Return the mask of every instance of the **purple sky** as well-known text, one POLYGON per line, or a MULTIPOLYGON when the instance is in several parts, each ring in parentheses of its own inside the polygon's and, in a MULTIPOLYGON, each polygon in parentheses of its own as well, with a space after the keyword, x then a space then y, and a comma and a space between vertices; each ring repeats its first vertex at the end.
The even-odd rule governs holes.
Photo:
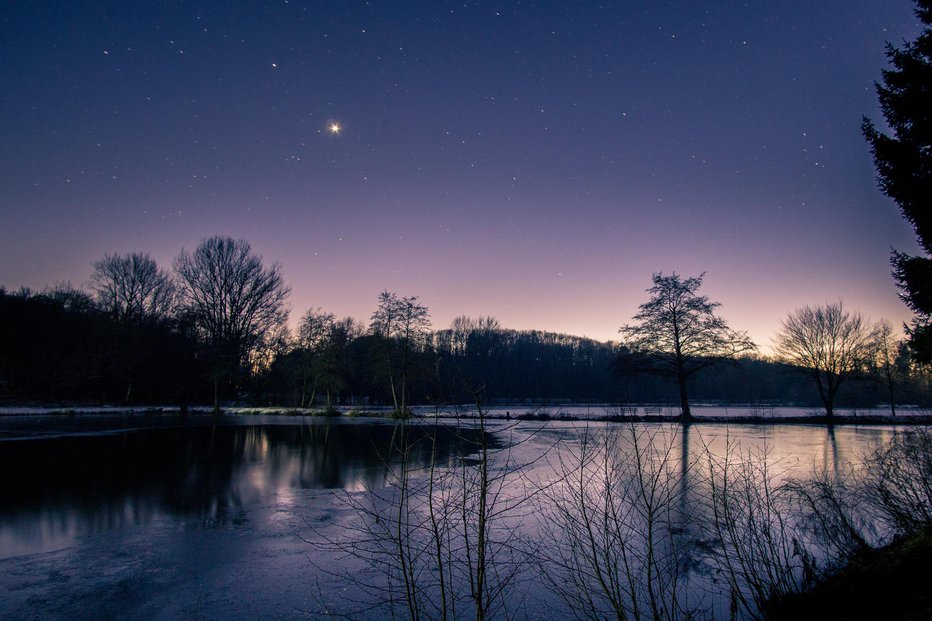
POLYGON ((92 261, 109 252, 147 251, 166 268, 177 253, 216 233, 245 238, 269 261, 280 261, 292 290, 293 319, 312 306, 367 321, 381 289, 422 298, 439 328, 459 314, 496 316, 506 327, 543 329, 612 340, 643 300, 653 272, 706 273, 704 293, 723 303, 722 315, 766 348, 781 318, 799 306, 843 299, 848 307, 898 324, 911 316, 897 298, 888 263, 890 247, 916 253, 915 237, 893 203, 877 191, 870 155, 859 130, 862 114, 881 122, 873 87, 886 63, 884 44, 913 38, 920 29, 908 0, 737 2, 326 2, 164 2, 13 2, 0 7, 0 283, 11 289, 69 281, 78 287, 88 282, 92 261), (339 136, 326 131, 332 120, 343 125, 339 136))

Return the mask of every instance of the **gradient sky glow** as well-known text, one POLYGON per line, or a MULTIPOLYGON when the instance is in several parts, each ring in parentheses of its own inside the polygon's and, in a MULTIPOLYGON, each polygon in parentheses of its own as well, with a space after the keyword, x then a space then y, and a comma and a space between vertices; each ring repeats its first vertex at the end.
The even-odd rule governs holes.
POLYGON ((722 315, 766 348, 781 318, 799 306, 843 299, 848 307, 897 323, 910 319, 889 274, 889 247, 917 253, 914 235, 891 201, 876 191, 874 169, 859 127, 863 114, 881 122, 873 86, 886 64, 884 44, 913 38, 920 30, 909 0, 535 2, 179 1, 154 2, 46 1, 4 3, 0 15, 0 283, 10 289, 65 281, 84 286, 94 261, 105 253, 147 251, 166 268, 178 252, 215 233, 246 238, 266 260, 281 262, 292 293, 293 320, 312 306, 367 321, 381 289, 422 298, 439 328, 459 314, 496 316, 506 327, 543 329, 612 340, 633 315, 654 272, 707 273, 703 291, 723 304, 722 315))

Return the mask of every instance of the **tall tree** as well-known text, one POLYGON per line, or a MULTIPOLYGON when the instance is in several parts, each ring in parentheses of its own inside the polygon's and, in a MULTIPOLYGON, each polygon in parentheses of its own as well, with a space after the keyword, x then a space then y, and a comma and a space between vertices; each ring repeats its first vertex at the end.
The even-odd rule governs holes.
POLYGON ((836 398, 840 385, 869 364, 872 354, 876 351, 877 333, 859 313, 850 313, 843 308, 843 304, 839 302, 813 308, 808 306, 795 311, 783 320, 774 340, 776 354, 779 360, 803 370, 816 385, 827 416, 833 417, 836 398))
POLYGON ((298 346, 300 350, 299 368, 301 387, 300 407, 304 408, 315 403, 318 380, 317 370, 330 333, 336 318, 334 314, 325 312, 320 308, 312 308, 305 313, 298 327, 298 346))
POLYGON ((920 245, 926 256, 913 256, 894 250, 891 259, 893 274, 905 303, 917 314, 909 333, 911 348, 917 362, 932 363, 932 261, 929 257, 932 253, 932 0, 917 0, 916 13, 925 27, 915 41, 896 47, 888 44, 887 55, 892 68, 883 71, 881 84, 876 87, 882 113, 893 135, 880 132, 869 119, 865 118, 862 125, 863 133, 870 144, 881 190, 898 204, 902 215, 914 228, 920 245))
POLYGON ((659 272, 652 275, 653 286, 647 290, 651 298, 639 306, 639 312, 632 318, 639 323, 623 326, 619 331, 624 337, 624 350, 616 361, 616 371, 620 374, 646 374, 676 378, 679 390, 682 422, 689 422, 692 418, 687 391, 687 379, 699 371, 757 349, 746 333, 731 330, 723 319, 714 313, 721 305, 698 293, 704 274, 683 280, 675 272, 668 277, 659 272))
POLYGON ((156 323, 163 323, 171 316, 176 298, 174 285, 169 274, 158 267, 156 263, 148 254, 131 253, 126 255, 108 254, 93 263, 92 286, 98 306, 117 322, 116 331, 106 343, 109 354, 106 358, 111 367, 110 374, 114 377, 121 377, 125 386, 123 401, 128 404, 134 397, 134 387, 146 374, 154 359, 152 338, 167 326, 156 327, 156 323))
POLYGON ((315 380, 319 379, 324 391, 327 412, 333 411, 334 396, 344 388, 347 372, 347 352, 351 343, 363 333, 363 327, 350 316, 343 319, 330 321, 320 343, 315 369, 315 380))
POLYGON ((298 328, 298 370, 301 396, 300 401, 301 407, 313 406, 318 389, 323 391, 328 412, 332 410, 334 397, 344 386, 347 372, 347 350, 351 342, 362 334, 363 328, 351 317, 338 320, 334 314, 326 312, 319 308, 312 308, 305 313, 298 328))
POLYGON ((892 326, 887 320, 882 320, 877 323, 875 331, 873 366, 874 374, 886 388, 889 399, 889 405, 892 417, 896 415, 895 402, 895 393, 896 377, 898 369, 896 362, 897 354, 900 344, 895 337, 892 326))
POLYGON ((179 295, 183 309, 193 322, 210 349, 214 365, 214 407, 219 410, 219 386, 221 378, 229 377, 235 385, 242 370, 248 366, 249 352, 287 320, 286 299, 291 291, 284 283, 279 263, 266 268, 246 240, 216 236, 203 239, 193 253, 183 250, 175 261, 175 269, 178 279, 179 295))
POLYGON ((403 416, 407 414, 407 385, 411 354, 424 346, 430 326, 429 308, 420 304, 417 297, 400 297, 395 293, 384 291, 379 296, 378 306, 371 318, 370 331, 383 339, 385 360, 387 367, 394 407, 397 414, 403 416))
POLYGON ((102 309, 121 321, 137 322, 149 318, 162 319, 170 314, 175 298, 175 289, 169 274, 158 267, 155 261, 147 254, 132 253, 123 255, 109 254, 94 262, 91 283, 98 303, 102 309))

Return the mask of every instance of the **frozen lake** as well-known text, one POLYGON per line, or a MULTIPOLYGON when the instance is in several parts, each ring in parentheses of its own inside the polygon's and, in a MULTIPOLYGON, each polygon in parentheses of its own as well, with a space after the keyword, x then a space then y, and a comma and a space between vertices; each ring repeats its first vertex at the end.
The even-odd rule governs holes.
MULTIPOLYGON (((399 424, 377 419, 229 416, 222 417, 80 416, 71 417, 7 416, 0 418, 0 467, 4 473, 4 489, 0 499, 0 616, 5 619, 218 619, 313 618, 324 606, 348 613, 357 597, 354 587, 321 570, 350 570, 362 581, 379 579, 372 566, 323 545, 324 539, 337 538, 360 519, 345 499, 359 499, 385 488, 389 480, 386 467, 398 460, 391 449, 399 424)), ((726 437, 744 447, 766 447, 787 475, 808 473, 814 466, 838 471, 859 454, 899 431, 884 426, 734 425, 693 425, 678 442, 679 459, 685 464, 704 450, 723 450, 726 437)), ((514 446, 508 453, 509 467, 522 468, 522 481, 546 481, 554 475, 552 454, 571 449, 583 431, 609 423, 557 422, 521 422, 496 435, 495 446, 514 446)), ((442 466, 461 463, 459 456, 480 436, 476 430, 449 427, 435 442, 415 442, 408 464, 416 469, 433 459, 442 466)), ((533 574, 518 585, 521 612, 533 619, 559 608, 533 574)), ((539 539, 536 522, 526 517, 511 517, 511 527, 539 539)), ((408 424, 409 440, 432 429, 432 424, 408 424)), ((662 435, 681 433, 677 425, 654 424, 662 435)), ((508 422, 493 421, 491 430, 504 429, 508 422)))

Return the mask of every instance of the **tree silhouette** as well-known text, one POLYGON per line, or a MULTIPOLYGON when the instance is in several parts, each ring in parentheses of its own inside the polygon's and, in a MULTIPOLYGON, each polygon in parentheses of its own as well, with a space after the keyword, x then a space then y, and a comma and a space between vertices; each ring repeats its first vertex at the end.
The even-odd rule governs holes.
POLYGON ((828 418, 834 415, 835 398, 842 383, 868 364, 876 349, 877 334, 860 314, 847 312, 840 301, 834 304, 798 309, 781 322, 781 327, 774 339, 776 354, 780 360, 804 370, 815 383, 828 418))
POLYGON ((140 321, 146 318, 163 319, 171 313, 175 298, 175 288, 168 273, 158 268, 156 263, 148 254, 132 253, 124 255, 108 254, 93 264, 92 285, 97 301, 101 308, 120 321, 140 321))
POLYGON ((319 380, 318 366, 336 318, 334 314, 325 312, 319 308, 312 308, 305 313, 298 327, 297 334, 297 344, 300 350, 299 369, 301 388, 300 407, 306 407, 314 404, 319 380))
POLYGON ((896 415, 895 396, 896 376, 898 372, 896 361, 898 348, 900 344, 894 335, 893 329, 889 322, 885 319, 878 322, 875 333, 874 352, 872 363, 874 374, 886 388, 889 399, 889 405, 892 417, 896 415))
POLYGON ((196 340, 183 332, 177 322, 160 320, 133 322, 120 321, 98 307, 87 293, 62 286, 36 293, 24 289, 8 295, 0 286, 0 403, 6 396, 42 402, 124 403, 128 401, 154 403, 179 402, 208 396, 205 392, 196 393, 188 388, 188 380, 206 371, 201 359, 196 358, 196 340))
POLYGON ((657 272, 653 276, 653 286, 647 291, 652 297, 639 307, 639 312, 632 318, 639 323, 624 326, 618 331, 625 336, 625 349, 616 360, 616 372, 622 375, 633 374, 657 375, 676 378, 679 389, 682 422, 688 422, 692 419, 687 392, 686 380, 699 371, 757 348, 745 333, 731 330, 723 319, 714 314, 720 304, 698 294, 704 274, 682 280, 675 272, 669 277, 657 272))
POLYGON ((309 407, 314 405, 318 389, 323 391, 326 402, 326 411, 332 412, 335 395, 344 387, 347 361, 346 351, 350 343, 362 333, 362 327, 352 318, 337 320, 334 314, 326 312, 319 308, 312 308, 306 312, 298 327, 298 372, 300 387, 300 407, 309 407))
MULTIPOLYGON (((932 254, 932 27, 932 0, 918 0, 916 13, 925 27, 915 41, 898 48, 888 44, 887 56, 893 68, 883 71, 882 84, 877 84, 876 89, 883 116, 892 131, 892 136, 879 132, 868 118, 863 119, 862 130, 871 147, 880 189, 899 205, 902 216, 914 227, 920 246, 927 255, 932 254)), ((894 250, 891 259, 894 277, 900 289, 903 300, 917 315, 909 332, 912 351, 918 362, 932 363, 932 260, 927 256, 913 256, 894 250)))
POLYGON ((164 332, 165 325, 172 316, 176 297, 175 288, 170 276, 166 271, 159 269, 156 263, 148 254, 132 253, 123 255, 108 254, 93 263, 91 281, 97 304, 116 324, 108 333, 108 338, 100 345, 107 350, 106 362, 111 368, 108 373, 115 378, 120 378, 125 386, 123 402, 128 404, 134 397, 134 389, 155 360, 153 340, 164 332))
POLYGON ((402 416, 406 415, 408 376, 411 354, 425 345, 430 326, 430 321, 428 308, 420 304, 416 296, 402 298, 391 292, 383 291, 379 296, 378 307, 371 317, 370 331, 383 339, 385 357, 395 413, 402 416), (394 378, 397 372, 399 379, 394 378))
POLYGON ((253 253, 250 244, 245 240, 235 240, 229 237, 216 236, 202 240, 194 252, 182 251, 175 261, 181 305, 186 315, 190 318, 209 347, 214 364, 214 407, 219 410, 219 385, 222 378, 232 378, 234 385, 243 368, 247 366, 249 352, 287 320, 286 300, 291 290, 284 284, 279 263, 267 268, 263 267, 261 257, 253 253))

